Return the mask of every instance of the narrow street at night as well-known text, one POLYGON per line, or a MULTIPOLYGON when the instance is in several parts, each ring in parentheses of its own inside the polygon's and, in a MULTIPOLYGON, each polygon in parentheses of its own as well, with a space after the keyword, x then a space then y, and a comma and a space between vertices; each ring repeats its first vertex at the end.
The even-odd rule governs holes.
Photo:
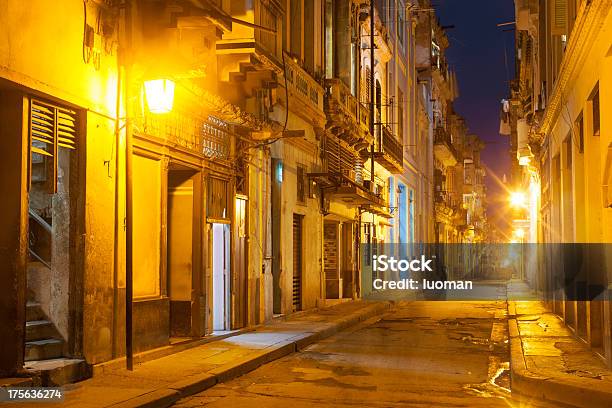
MULTIPOLYGON (((200 406, 215 407, 347 407, 354 406, 387 407, 405 406, 412 407, 497 407, 520 406, 509 397, 509 350, 506 326, 506 302, 501 300, 482 302, 401 302, 389 312, 313 345, 298 353, 285 357, 238 378, 177 402, 175 406, 183 408, 200 406)), ((505 288, 500 287, 500 300, 505 294, 505 288)), ((532 402, 528 406, 541 406, 532 402)))
POLYGON ((0 0, 0 406, 90 408, 419 407, 612 408, 612 0, 0 0))

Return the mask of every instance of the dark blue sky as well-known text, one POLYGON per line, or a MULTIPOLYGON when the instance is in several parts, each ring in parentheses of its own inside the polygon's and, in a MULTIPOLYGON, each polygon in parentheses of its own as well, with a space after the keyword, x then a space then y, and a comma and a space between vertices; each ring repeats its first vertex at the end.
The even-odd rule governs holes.
POLYGON ((455 108, 458 113, 465 117, 471 133, 475 133, 487 143, 483 156, 484 165, 494 174, 487 173, 487 178, 489 209, 488 213, 490 219, 502 216, 501 204, 506 202, 507 198, 500 186, 494 181, 495 177, 502 178, 504 173, 509 175, 510 161, 508 153, 508 137, 499 136, 499 120, 500 100, 508 96, 508 79, 512 79, 514 75, 513 55, 514 31, 503 31, 515 26, 497 27, 497 24, 514 21, 514 4, 512 0, 432 0, 442 26, 455 25, 446 31, 451 44, 446 56, 457 74, 460 96, 455 103, 455 108), (508 61, 506 66, 504 52, 504 44, 508 61))

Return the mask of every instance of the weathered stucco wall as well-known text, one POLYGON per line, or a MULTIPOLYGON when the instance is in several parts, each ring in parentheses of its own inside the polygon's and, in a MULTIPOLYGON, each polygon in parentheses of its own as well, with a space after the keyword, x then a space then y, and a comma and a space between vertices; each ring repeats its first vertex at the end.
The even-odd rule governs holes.
MULTIPOLYGON (((302 227, 303 241, 302 286, 302 309, 306 309, 316 307, 317 300, 321 298, 323 269, 322 264, 322 216, 319 211, 319 204, 317 199, 307 197, 303 204, 297 202, 297 165, 304 166, 306 173, 314 171, 320 167, 320 162, 316 154, 316 141, 312 125, 292 113, 290 109, 287 129, 303 129, 305 133, 305 140, 293 141, 280 141, 272 145, 271 151, 272 157, 281 157, 283 164, 283 179, 281 185, 281 199, 280 220, 272 219, 273 223, 280 222, 281 268, 280 280, 282 308, 282 313, 292 313, 293 265, 293 214, 299 214, 303 216, 302 227)), ((284 113, 279 109, 274 113, 284 119, 284 113)))
MULTIPOLYGON (((115 148, 114 132, 115 100, 117 85, 116 54, 101 53, 99 69, 94 68, 93 63, 84 63, 82 46, 84 13, 82 1, 62 0, 54 3, 38 0, 26 3, 15 0, 0 2, 0 77, 22 86, 26 92, 33 90, 40 96, 68 103, 88 111, 84 117, 86 121, 86 143, 76 148, 85 150, 86 172, 86 190, 74 194, 85 194, 84 251, 79 250, 77 256, 84 256, 84 262, 75 262, 75 272, 83 276, 86 295, 83 300, 83 321, 87 322, 83 328, 83 348, 85 356, 90 363, 106 360, 112 357, 113 307, 114 302, 113 245, 115 226, 115 174, 116 160, 120 156, 115 148)), ((95 6, 90 2, 87 7, 89 25, 95 26, 95 6)), ((98 35, 95 41, 102 41, 98 35)), ((124 209, 120 209, 121 219, 124 209)), ((67 323, 60 323, 61 328, 67 323)))

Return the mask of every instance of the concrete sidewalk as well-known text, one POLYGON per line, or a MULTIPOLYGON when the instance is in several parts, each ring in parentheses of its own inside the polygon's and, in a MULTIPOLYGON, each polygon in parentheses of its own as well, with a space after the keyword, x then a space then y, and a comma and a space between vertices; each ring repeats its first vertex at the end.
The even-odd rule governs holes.
MULTIPOLYGON (((166 407, 183 397, 191 395, 248 372, 264 364, 294 352, 360 322, 381 314, 390 309, 390 302, 371 302, 357 301, 301 313, 257 327, 252 331, 203 345, 161 358, 135 365, 133 372, 122 369, 110 369, 98 370, 92 379, 63 387, 65 399, 60 405, 64 407, 166 407)), ((19 407, 29 406, 20 402, 19 407)))
MULTIPOLYGON (((583 343, 576 339, 560 318, 546 309, 543 302, 535 300, 509 300, 508 305, 508 317, 511 357, 511 368, 512 390, 524 396, 547 400, 571 406, 584 407, 612 407, 612 371, 606 368, 605 364, 583 343)), ((524 292, 526 288, 521 288, 519 284, 513 283, 514 287, 508 287, 509 299, 526 299, 525 296, 514 296, 517 290, 524 292)))

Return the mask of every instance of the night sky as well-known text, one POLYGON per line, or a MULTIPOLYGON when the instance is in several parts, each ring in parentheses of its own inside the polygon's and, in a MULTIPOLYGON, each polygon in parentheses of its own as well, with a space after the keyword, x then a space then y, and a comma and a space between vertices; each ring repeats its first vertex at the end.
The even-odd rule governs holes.
POLYGON ((510 158, 508 154, 509 142, 508 136, 499 136, 499 122, 500 100, 508 97, 508 80, 514 77, 513 49, 514 43, 514 32, 502 30, 514 29, 514 25, 497 28, 497 24, 514 21, 514 4, 512 0, 433 0, 441 26, 456 26, 446 31, 450 41, 447 57, 458 78, 460 96, 455 102, 455 110, 466 118, 470 133, 475 133, 487 144, 482 156, 484 164, 487 169, 488 203, 488 214, 489 220, 500 226, 505 223, 498 218, 505 218, 503 208, 507 200, 507 195, 495 179, 502 179, 504 174, 509 176, 510 168, 510 158), (505 64, 504 48, 507 56, 507 69, 505 64))

